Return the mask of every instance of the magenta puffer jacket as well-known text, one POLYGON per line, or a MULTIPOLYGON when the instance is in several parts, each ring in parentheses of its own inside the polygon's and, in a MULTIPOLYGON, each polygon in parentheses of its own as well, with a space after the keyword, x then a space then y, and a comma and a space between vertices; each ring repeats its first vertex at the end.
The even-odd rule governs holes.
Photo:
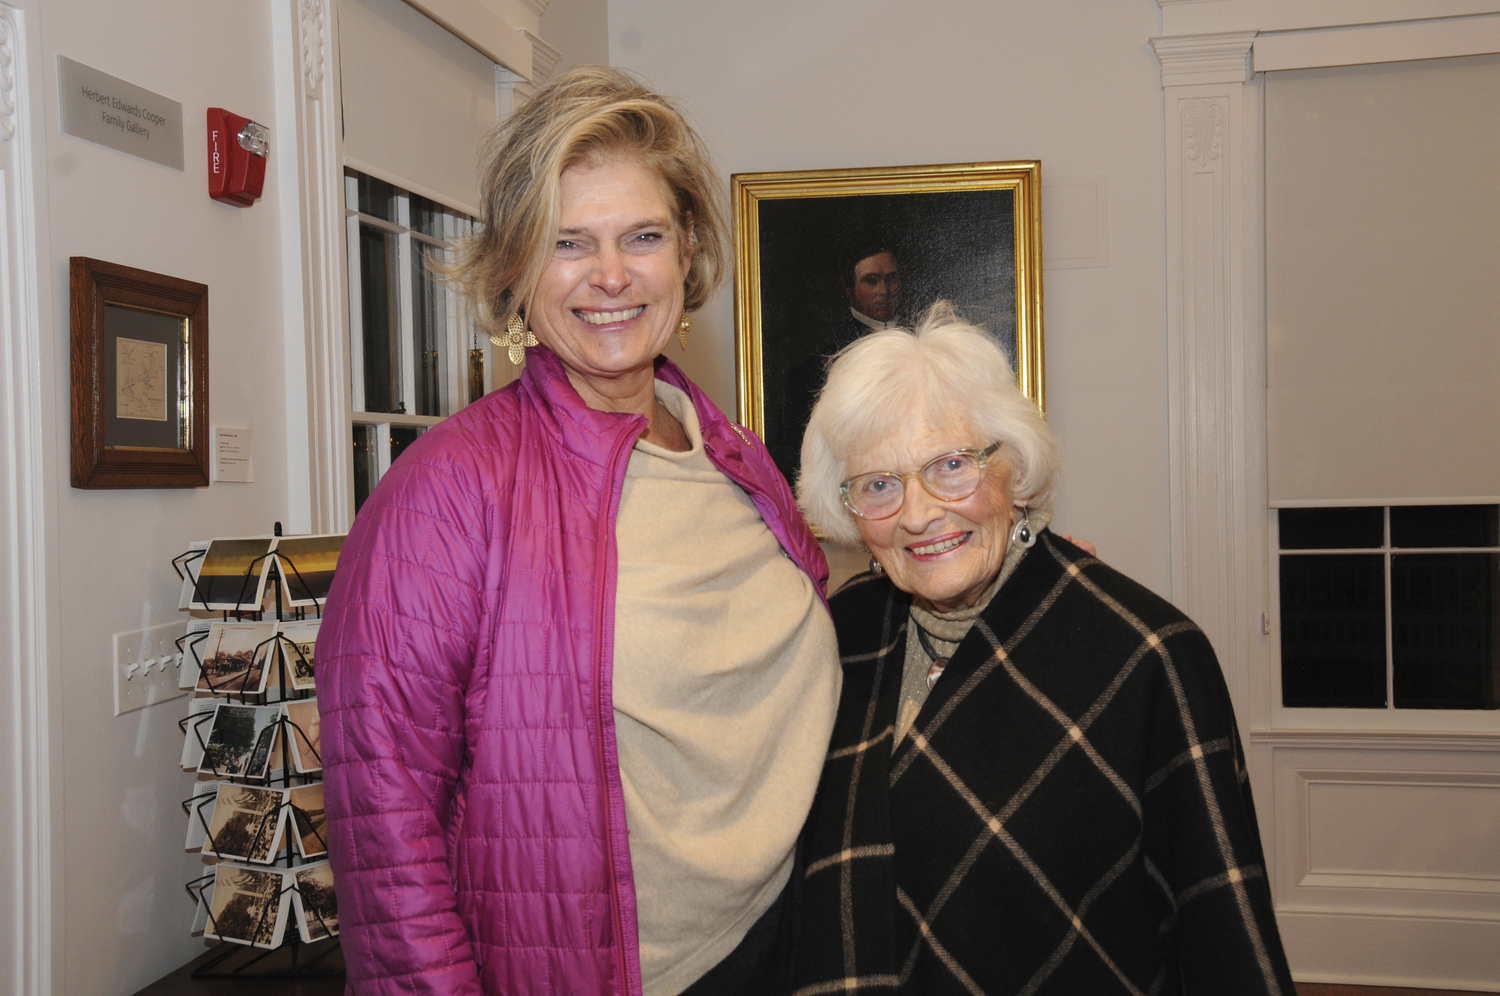
MULTIPOLYGON (((583 404, 553 353, 535 348, 520 380, 432 428, 403 454, 362 508, 342 552, 320 632, 317 663, 329 838, 351 991, 364 994, 641 994, 635 900, 613 719, 611 684, 616 573, 615 520, 629 453, 646 426, 645 417, 593 411, 583 404)), ((785 551, 824 590, 828 565, 763 445, 729 421, 673 364, 662 360, 656 375, 691 394, 711 462, 749 494, 785 551)))

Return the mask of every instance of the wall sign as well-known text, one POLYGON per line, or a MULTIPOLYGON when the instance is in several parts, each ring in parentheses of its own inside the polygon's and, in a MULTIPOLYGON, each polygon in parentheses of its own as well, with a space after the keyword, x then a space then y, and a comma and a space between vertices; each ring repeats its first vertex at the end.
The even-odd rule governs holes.
POLYGON ((180 171, 184 170, 182 107, 180 103, 62 56, 58 56, 59 89, 63 132, 180 171))

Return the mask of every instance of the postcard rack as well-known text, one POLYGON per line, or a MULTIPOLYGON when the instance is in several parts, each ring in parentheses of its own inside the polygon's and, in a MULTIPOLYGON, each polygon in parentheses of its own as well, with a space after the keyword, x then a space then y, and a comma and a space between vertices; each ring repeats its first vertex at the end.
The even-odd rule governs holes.
POLYGON ((213 863, 185 887, 197 910, 192 931, 220 941, 214 955, 190 973, 193 979, 272 978, 343 975, 342 959, 328 957, 339 950, 336 904, 327 853, 314 646, 326 588, 342 537, 283 538, 279 521, 271 539, 200 542, 171 561, 183 583, 182 607, 218 617, 196 617, 177 645, 194 690, 189 712, 179 723, 184 735, 182 766, 199 772, 192 796, 181 804, 189 822, 185 849, 199 851, 213 863), (325 541, 316 549, 327 570, 306 577, 296 555, 309 539, 325 541), (245 562, 242 576, 222 568, 245 562))

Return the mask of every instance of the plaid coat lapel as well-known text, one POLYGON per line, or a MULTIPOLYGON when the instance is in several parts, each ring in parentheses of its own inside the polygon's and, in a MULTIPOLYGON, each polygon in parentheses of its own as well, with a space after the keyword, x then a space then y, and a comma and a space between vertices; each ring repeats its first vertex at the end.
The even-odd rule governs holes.
POLYGON ((799 993, 905 991, 928 993, 1293 993, 1272 918, 1253 812, 1222 676, 1203 635, 1172 606, 1045 532, 962 644, 898 751, 890 754, 910 603, 884 579, 858 578, 832 601, 846 673, 839 720, 809 829, 803 939, 798 952, 799 993))

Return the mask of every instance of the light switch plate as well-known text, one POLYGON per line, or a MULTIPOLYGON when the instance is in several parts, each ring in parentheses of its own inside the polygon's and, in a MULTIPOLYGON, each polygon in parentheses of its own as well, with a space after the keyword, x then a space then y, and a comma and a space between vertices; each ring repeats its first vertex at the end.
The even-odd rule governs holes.
POLYGON ((178 678, 182 664, 182 655, 175 641, 186 633, 186 622, 180 621, 155 626, 148 629, 114 634, 114 700, 116 716, 160 702, 185 696, 188 690, 178 689, 178 678))

